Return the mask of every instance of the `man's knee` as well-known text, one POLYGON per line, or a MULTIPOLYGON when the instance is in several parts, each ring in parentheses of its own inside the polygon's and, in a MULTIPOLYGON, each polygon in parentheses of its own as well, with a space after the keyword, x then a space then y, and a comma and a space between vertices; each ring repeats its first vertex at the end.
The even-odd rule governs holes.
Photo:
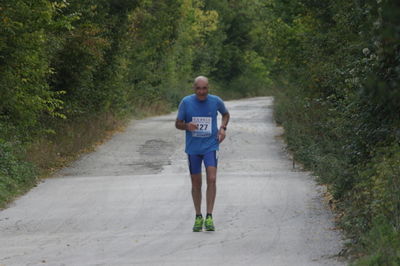
POLYGON ((207 176, 207 185, 215 185, 216 183, 216 176, 214 175, 209 175, 211 176, 207 176))
POLYGON ((191 180, 192 178, 192 190, 201 190, 202 182, 201 175, 192 175, 191 180))
POLYGON ((192 184, 192 188, 195 189, 201 189, 202 185, 202 183, 201 182, 197 183, 199 182, 193 182, 192 184))
POLYGON ((211 167, 207 167, 207 185, 215 185, 216 182, 217 168, 212 166, 211 167))

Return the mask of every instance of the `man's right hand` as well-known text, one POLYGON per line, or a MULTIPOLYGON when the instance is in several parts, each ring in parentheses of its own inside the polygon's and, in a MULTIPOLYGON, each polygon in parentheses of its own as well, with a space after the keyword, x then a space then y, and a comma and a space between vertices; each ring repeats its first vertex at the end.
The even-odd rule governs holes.
POLYGON ((186 125, 186 130, 191 131, 197 130, 198 128, 197 124, 192 122, 188 123, 186 125))

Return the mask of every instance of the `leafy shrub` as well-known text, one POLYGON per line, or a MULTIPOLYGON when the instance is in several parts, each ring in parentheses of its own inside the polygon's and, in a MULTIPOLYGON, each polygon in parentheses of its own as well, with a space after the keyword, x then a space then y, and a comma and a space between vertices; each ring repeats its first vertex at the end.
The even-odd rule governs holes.
POLYGON ((2 206, 16 195, 17 195, 29 188, 36 183, 36 177, 37 179, 36 171, 33 165, 29 163, 25 162, 16 156, 16 152, 20 153, 21 151, 15 151, 14 146, 10 143, 0 139, 0 208, 2 206))
POLYGON ((374 219, 374 223, 368 233, 363 236, 360 242, 358 252, 365 255, 365 256, 355 261, 352 265, 357 266, 362 266, 366 265, 377 266, 383 265, 392 266, 400 265, 400 233, 398 229, 396 230, 390 222, 384 217, 381 216, 374 219))

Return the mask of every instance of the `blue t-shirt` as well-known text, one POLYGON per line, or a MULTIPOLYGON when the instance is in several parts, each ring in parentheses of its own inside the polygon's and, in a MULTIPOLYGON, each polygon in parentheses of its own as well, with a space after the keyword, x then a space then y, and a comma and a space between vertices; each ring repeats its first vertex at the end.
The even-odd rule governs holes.
POLYGON ((228 112, 222 100, 217 96, 209 94, 204 101, 201 101, 193 94, 183 98, 179 106, 177 119, 185 121, 186 123, 193 122, 198 125, 198 130, 194 131, 190 131, 186 130, 186 145, 185 152, 188 154, 204 154, 219 149, 218 135, 217 116, 219 111, 222 115, 228 112))

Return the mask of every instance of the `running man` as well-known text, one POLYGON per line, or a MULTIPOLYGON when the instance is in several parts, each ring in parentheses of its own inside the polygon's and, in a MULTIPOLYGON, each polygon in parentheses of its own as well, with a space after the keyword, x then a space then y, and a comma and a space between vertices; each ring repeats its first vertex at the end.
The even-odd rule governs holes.
POLYGON ((194 94, 184 97, 180 103, 177 117, 175 125, 177 129, 186 130, 186 146, 185 151, 188 155, 189 169, 191 177, 192 187, 192 196, 196 213, 195 222, 193 229, 194 232, 199 232, 203 230, 203 223, 206 231, 215 231, 212 215, 216 194, 217 154, 219 149, 219 145, 225 138, 230 115, 223 102, 218 96, 208 94, 208 79, 203 76, 199 76, 194 81, 194 94), (204 220, 201 212, 202 190, 201 192, 202 182, 201 165, 204 162, 207 178, 207 187, 206 196, 207 210, 206 219, 204 220), (217 127, 217 112, 221 112, 222 120, 220 128, 217 127))

